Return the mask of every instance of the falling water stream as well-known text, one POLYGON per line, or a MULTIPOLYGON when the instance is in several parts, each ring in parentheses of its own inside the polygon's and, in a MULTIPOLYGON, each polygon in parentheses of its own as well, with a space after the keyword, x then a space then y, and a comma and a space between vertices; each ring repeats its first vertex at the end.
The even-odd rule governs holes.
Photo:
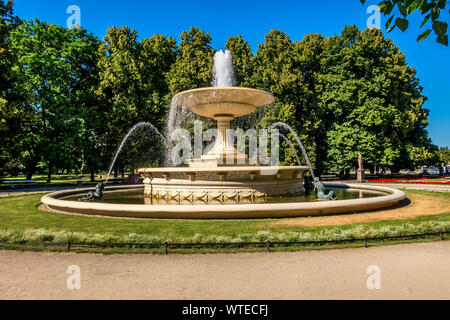
POLYGON ((298 165, 301 166, 301 162, 297 152, 296 153, 296 149, 290 140, 284 135, 280 133, 276 133, 276 135, 283 138, 288 144, 291 150, 293 151, 297 161, 298 165))
POLYGON ((108 173, 105 181, 105 185, 108 181, 111 173, 115 163, 124 145, 135 131, 140 128, 145 128, 149 129, 149 133, 152 134, 152 133, 157 135, 161 140, 164 146, 165 144, 166 146, 166 139, 160 133, 154 125, 148 122, 140 122, 132 127, 122 141, 117 150, 110 165, 108 173))
POLYGON ((300 147, 307 163, 310 172, 314 182, 315 178, 315 177, 310 161, 306 151, 300 139, 297 134, 288 124, 282 122, 278 122, 271 125, 270 128, 273 129, 277 127, 282 128, 289 131, 294 137, 296 141, 300 147))

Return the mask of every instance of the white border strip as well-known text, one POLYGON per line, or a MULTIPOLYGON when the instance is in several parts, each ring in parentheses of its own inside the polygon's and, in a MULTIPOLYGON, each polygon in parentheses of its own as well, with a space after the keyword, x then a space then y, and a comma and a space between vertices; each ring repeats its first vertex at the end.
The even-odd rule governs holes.
MULTIPOLYGON (((302 202, 265 204, 206 205, 127 205, 90 202, 83 202, 60 200, 60 198, 80 193, 84 190, 90 190, 93 188, 59 191, 43 196, 41 202, 51 208, 62 212, 122 217, 173 219, 226 219, 294 217, 320 215, 351 213, 370 210, 375 210, 394 205, 405 199, 406 195, 404 191, 386 187, 353 184, 325 183, 328 188, 349 188, 363 190, 384 192, 388 195, 370 198, 330 201, 302 202)), ((112 191, 119 191, 125 189, 139 189, 143 187, 129 186, 107 187, 112 191)))

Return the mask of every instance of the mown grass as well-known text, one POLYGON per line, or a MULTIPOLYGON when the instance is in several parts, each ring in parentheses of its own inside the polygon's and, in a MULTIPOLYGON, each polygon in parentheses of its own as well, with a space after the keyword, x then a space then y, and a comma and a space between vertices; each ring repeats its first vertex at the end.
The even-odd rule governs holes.
MULTIPOLYGON (((342 226, 310 227, 281 225, 276 223, 282 219, 266 220, 145 220, 117 219, 68 215, 53 213, 39 210, 36 206, 40 203, 41 193, 0 198, 0 242, 34 243, 64 241, 69 238, 74 242, 131 242, 135 243, 144 242, 157 243, 166 242, 230 242, 253 241, 296 241, 300 240, 341 239, 349 237, 354 237, 384 235, 401 235, 413 232, 418 233, 435 231, 444 228, 450 228, 450 207, 448 213, 434 216, 426 216, 413 219, 385 221, 361 224, 354 224, 342 226)), ((122 253, 131 253, 135 251, 150 252, 160 252, 160 250, 119 248, 102 249, 98 248, 80 248, 76 251, 122 253)), ((431 196, 437 201, 450 198, 450 193, 446 193, 419 191, 407 191, 407 195, 424 194, 431 196)), ((177 252, 185 253, 201 251, 209 252, 209 249, 176 249, 177 252)), ((222 251, 215 248, 211 251, 222 251)), ((248 249, 235 249, 239 251, 248 249)))
MULTIPOLYGON (((321 244, 278 246, 274 246, 270 247, 270 252, 289 252, 319 250, 346 249, 403 244, 408 244, 429 242, 442 241, 441 236, 428 236, 424 237, 400 240, 369 241, 365 243, 361 241, 350 242, 334 244, 321 244)), ((167 254, 202 254, 225 253, 230 254, 267 252, 266 246, 246 246, 238 248, 234 247, 229 247, 217 246, 215 247, 197 247, 193 248, 187 247, 168 248, 167 254)), ((90 247, 71 247, 70 252, 75 253, 103 254, 107 255, 114 254, 147 254, 166 255, 164 247, 150 248, 142 248, 133 246, 131 247, 108 247, 104 248, 90 247)), ((37 244, 33 245, 22 246, 11 244, 0 244, 0 250, 31 251, 47 251, 67 253, 67 246, 45 246, 37 244)), ((449 236, 446 234, 444 240, 450 240, 449 236)))
POLYGON ((31 178, 36 182, 35 184, 17 185, 13 186, 5 184, 2 181, 26 180, 26 175, 20 175, 16 177, 0 178, 0 189, 5 190, 9 190, 12 186, 15 189, 21 189, 50 187, 69 186, 77 185, 78 181, 81 181, 84 185, 88 185, 95 184, 94 182, 90 182, 90 176, 86 175, 80 176, 68 174, 66 175, 52 175, 52 179, 50 183, 47 183, 47 175, 35 175, 31 178))

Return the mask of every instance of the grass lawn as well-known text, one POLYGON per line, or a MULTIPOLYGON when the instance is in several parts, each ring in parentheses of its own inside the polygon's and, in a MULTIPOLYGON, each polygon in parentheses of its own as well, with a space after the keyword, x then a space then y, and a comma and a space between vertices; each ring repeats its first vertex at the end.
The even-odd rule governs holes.
MULTIPOLYGON (((35 242, 56 241, 62 237, 73 237, 75 241, 100 242, 104 241, 131 242, 167 241, 172 242, 194 242, 260 241, 277 239, 286 236, 283 241, 308 235, 305 239, 315 239, 319 237, 331 237, 331 239, 342 237, 355 237, 362 232, 370 230, 369 236, 378 230, 391 233, 406 232, 405 226, 419 232, 423 229, 428 231, 435 227, 433 224, 440 223, 450 228, 450 206, 447 213, 404 220, 383 221, 361 224, 352 224, 340 226, 317 226, 311 227, 286 225, 277 223, 283 219, 249 220, 148 220, 118 219, 69 215, 41 211, 37 207, 43 194, 31 194, 27 195, 13 196, 0 198, 0 242, 35 242), (413 229, 420 224, 420 229, 413 229)), ((450 200, 450 193, 446 193, 419 191, 406 191, 409 196, 416 194, 428 195, 437 201, 450 200)))
MULTIPOLYGON (((49 183, 47 183, 47 175, 35 175, 31 178, 37 183, 32 185, 23 185, 13 186, 17 189, 22 188, 44 187, 61 186, 65 186, 76 185, 77 181, 81 181, 85 184, 90 184, 90 177, 86 176, 78 177, 75 175, 56 175, 52 176, 52 181, 49 183)), ((27 176, 21 175, 13 178, 4 178, 0 180, 0 189, 4 189, 6 190, 12 187, 3 183, 3 181, 25 180, 27 176)))
MULTIPOLYGON (((52 175, 52 181, 49 183, 47 183, 47 175, 35 174, 32 178, 37 184, 20 186, 15 186, 16 189, 23 188, 42 187, 65 186, 76 185, 78 181, 82 181, 86 185, 95 184, 90 181, 90 175, 86 175, 78 176, 74 174, 52 175)), ((25 175, 18 175, 17 177, 11 178, 4 178, 0 179, 0 189, 8 189, 11 187, 3 183, 3 181, 23 180, 27 179, 25 175)), ((100 181, 102 179, 96 179, 100 181)))

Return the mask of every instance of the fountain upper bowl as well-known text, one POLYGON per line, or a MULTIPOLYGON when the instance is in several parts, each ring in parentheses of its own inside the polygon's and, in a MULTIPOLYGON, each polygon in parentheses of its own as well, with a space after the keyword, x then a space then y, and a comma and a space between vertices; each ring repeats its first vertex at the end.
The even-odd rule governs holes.
POLYGON ((233 118, 243 116, 251 113, 255 111, 257 107, 261 107, 273 103, 275 99, 272 94, 261 90, 249 88, 237 87, 210 87, 208 88, 203 88, 190 90, 179 93, 175 97, 178 106, 187 107, 193 112, 204 117, 213 118, 228 116, 233 118))

